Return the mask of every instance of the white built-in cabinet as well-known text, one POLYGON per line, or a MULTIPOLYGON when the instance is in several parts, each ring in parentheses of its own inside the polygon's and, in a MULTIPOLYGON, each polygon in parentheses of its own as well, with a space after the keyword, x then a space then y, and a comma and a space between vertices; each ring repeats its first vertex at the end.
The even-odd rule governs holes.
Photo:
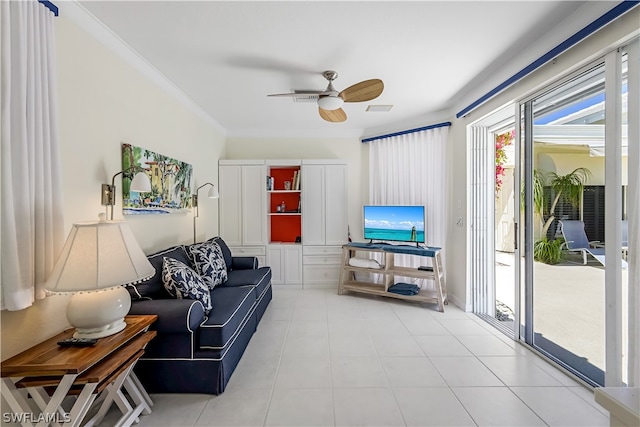
POLYGON ((272 285, 292 285, 299 286, 303 284, 302 265, 302 249, 301 245, 291 244, 271 244, 267 246, 267 262, 272 270, 272 285))
POLYGON ((304 159, 300 160, 219 160, 220 220, 220 234, 235 256, 257 256, 261 265, 269 265, 272 270, 272 284, 301 287, 316 286, 337 286, 340 272, 341 248, 348 240, 347 210, 347 162, 333 159, 329 160, 304 159), (284 180, 292 181, 294 173, 300 175, 300 186, 287 190, 282 188, 284 180), (286 213, 277 210, 280 200, 286 200, 286 213), (283 224, 297 224, 289 233, 283 230, 283 224), (275 186, 269 183, 269 176, 275 176, 275 186), (301 208, 295 211, 296 196, 301 208), (298 234, 301 242, 293 242, 298 234))
POLYGON ((302 200, 303 219, 302 217, 304 245, 341 245, 347 242, 348 235, 347 212, 347 169, 345 163, 325 164, 315 163, 320 161, 303 161, 301 177, 303 191, 302 200))
POLYGON ((340 272, 341 246, 348 241, 347 204, 347 167, 343 161, 335 160, 303 160, 301 177, 303 190, 302 205, 303 216, 302 220, 303 236, 303 275, 305 285, 310 286, 315 285, 322 286, 331 285, 338 282, 340 272))
POLYGON ((263 161, 257 161, 219 160, 219 190, 220 198, 219 203, 220 235, 230 248, 234 256, 257 256, 260 265, 266 265, 267 228, 265 215, 266 209, 265 179, 266 169, 263 161))

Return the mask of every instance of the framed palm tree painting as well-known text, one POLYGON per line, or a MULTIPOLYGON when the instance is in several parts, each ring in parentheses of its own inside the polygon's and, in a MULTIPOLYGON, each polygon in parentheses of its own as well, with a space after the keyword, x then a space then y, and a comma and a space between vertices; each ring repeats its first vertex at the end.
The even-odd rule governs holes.
POLYGON ((123 174, 122 182, 123 210, 123 215, 158 214, 165 214, 184 213, 191 210, 191 179, 193 171, 192 165, 141 147, 122 143, 122 164, 123 170, 132 169, 123 174), (131 191, 130 186, 134 175, 141 171, 147 174, 151 183, 151 193, 142 193, 131 191))

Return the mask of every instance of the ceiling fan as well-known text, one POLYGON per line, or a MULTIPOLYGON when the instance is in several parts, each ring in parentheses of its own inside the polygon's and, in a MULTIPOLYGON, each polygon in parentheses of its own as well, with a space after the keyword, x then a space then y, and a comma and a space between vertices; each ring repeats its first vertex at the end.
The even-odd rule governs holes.
POLYGON ((272 94, 267 96, 274 97, 317 97, 317 102, 320 116, 325 120, 331 122, 342 122, 346 120, 347 116, 342 107, 344 102, 362 102, 371 100, 376 98, 383 92, 384 85, 381 79, 372 79, 363 81, 353 85, 340 92, 334 89, 332 82, 338 77, 337 71, 328 70, 321 73, 329 82, 326 89, 319 91, 309 90, 295 91, 291 93, 277 94, 272 94))

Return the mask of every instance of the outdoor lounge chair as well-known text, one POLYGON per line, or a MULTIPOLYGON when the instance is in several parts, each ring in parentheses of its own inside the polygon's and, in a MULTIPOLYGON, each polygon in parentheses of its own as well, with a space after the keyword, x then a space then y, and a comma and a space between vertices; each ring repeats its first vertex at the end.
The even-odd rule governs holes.
MULTIPOLYGON (((571 252, 581 252, 583 256, 583 264, 587 265, 587 253, 592 256, 605 267, 605 249, 603 245, 598 241, 589 242, 584 227, 584 222, 577 220, 560 220, 562 234, 565 240, 561 248, 571 252)), ((626 270, 627 266, 626 261, 622 259, 622 268, 626 270)), ((625 235, 622 239, 626 239, 625 235)), ((622 245, 626 245, 625 241, 622 245)))

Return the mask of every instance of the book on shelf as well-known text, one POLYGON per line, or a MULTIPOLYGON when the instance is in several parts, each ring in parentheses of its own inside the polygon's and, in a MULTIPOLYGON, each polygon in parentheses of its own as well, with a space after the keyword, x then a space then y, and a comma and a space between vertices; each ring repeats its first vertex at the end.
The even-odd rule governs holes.
POLYGON ((300 190, 300 171, 298 170, 294 172, 293 185, 293 189, 296 190, 300 190))

